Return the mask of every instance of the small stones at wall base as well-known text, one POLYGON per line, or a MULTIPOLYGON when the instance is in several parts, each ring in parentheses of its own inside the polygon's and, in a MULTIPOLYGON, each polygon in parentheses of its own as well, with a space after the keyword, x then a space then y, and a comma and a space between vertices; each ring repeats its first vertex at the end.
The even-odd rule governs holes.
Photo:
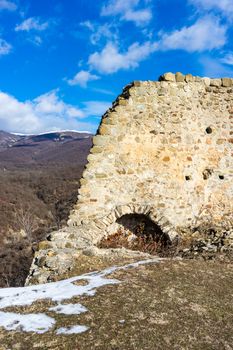
POLYGON ((233 229, 227 232, 223 230, 219 230, 210 229, 204 234, 197 231, 190 237, 190 241, 189 245, 185 248, 180 250, 179 254, 185 258, 202 258, 206 260, 211 260, 220 258, 222 260, 229 260, 233 261, 233 229))

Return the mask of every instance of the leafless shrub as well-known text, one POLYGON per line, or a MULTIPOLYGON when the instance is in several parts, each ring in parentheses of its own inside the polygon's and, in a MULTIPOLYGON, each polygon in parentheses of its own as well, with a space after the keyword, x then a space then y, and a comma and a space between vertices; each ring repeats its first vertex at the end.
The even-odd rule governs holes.
POLYGON ((31 207, 19 207, 14 210, 15 226, 15 230, 19 231, 23 230, 28 240, 28 241, 33 242, 33 234, 38 227, 38 221, 37 219, 30 208, 31 207))

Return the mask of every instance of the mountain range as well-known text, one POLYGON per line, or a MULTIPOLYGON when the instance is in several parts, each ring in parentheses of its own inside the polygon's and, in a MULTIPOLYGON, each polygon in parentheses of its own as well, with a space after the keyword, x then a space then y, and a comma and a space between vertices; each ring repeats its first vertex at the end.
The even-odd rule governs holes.
POLYGON ((85 163, 87 155, 92 144, 92 134, 86 132, 66 131, 58 131, 35 135, 24 135, 9 133, 4 131, 0 131, 0 169, 7 168, 12 168, 24 166, 26 164, 27 166, 34 165, 39 166, 51 164, 57 164, 61 162, 64 164, 81 164, 85 163))

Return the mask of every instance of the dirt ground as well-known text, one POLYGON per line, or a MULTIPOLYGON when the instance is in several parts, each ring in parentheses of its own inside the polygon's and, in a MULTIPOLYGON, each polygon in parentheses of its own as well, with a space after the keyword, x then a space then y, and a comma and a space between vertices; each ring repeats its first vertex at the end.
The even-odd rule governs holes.
MULTIPOLYGON (((71 302, 82 303, 89 311, 85 313, 73 316, 47 314, 57 319, 56 328, 73 325, 84 325, 90 328, 85 333, 73 335, 55 335, 55 329, 43 334, 38 334, 0 330, 0 350, 16 349, 20 350, 41 349, 90 350, 94 349, 103 350, 184 350, 229 350, 233 349, 233 267, 232 263, 217 261, 185 260, 166 260, 157 264, 144 265, 126 270, 116 271, 107 278, 117 278, 122 283, 106 286, 98 289, 94 297, 86 296, 73 298, 71 302)), ((7 311, 26 313, 33 312, 45 312, 52 301, 40 301, 28 307, 7 308, 7 311)))

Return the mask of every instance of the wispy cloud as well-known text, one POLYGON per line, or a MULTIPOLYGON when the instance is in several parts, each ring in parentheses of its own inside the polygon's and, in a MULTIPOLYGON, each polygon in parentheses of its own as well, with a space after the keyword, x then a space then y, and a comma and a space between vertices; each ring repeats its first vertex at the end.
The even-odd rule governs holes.
POLYGON ((225 76, 232 77, 233 75, 232 69, 229 67, 228 67, 221 62, 221 59, 215 57, 211 57, 204 55, 205 56, 201 56, 199 60, 203 68, 203 74, 210 77, 221 77, 225 76))
POLYGON ((220 61, 225 64, 229 65, 233 65, 233 53, 231 52, 232 53, 227 53, 223 58, 222 57, 220 61))
POLYGON ((38 98, 34 99, 31 105, 33 109, 36 114, 49 115, 53 115, 70 117, 75 118, 82 118, 84 117, 84 113, 79 109, 62 101, 58 96, 58 92, 55 90, 40 96, 38 98))
POLYGON ((36 35, 34 36, 30 38, 29 37, 29 41, 30 41, 37 46, 40 46, 41 45, 43 41, 41 37, 38 35, 36 35))
POLYGON ((206 16, 206 17, 198 19, 197 22, 190 26, 186 26, 178 30, 176 30, 170 33, 161 33, 161 39, 159 43, 160 49, 165 50, 172 50, 179 49, 184 50, 188 52, 196 52, 206 51, 219 48, 225 45, 227 38, 226 31, 227 33, 227 26, 221 24, 219 18, 212 16, 206 16))
POLYGON ((55 90, 40 96, 32 101, 21 102, 14 97, 4 92, 0 92, 0 124, 2 129, 13 132, 32 133, 46 132, 52 130, 70 129, 95 131, 97 124, 86 122, 84 119, 90 116, 101 116, 109 106, 109 102, 90 101, 84 102, 82 108, 77 107, 66 103, 60 98, 57 90, 55 90))
POLYGON ((108 40, 112 40, 117 41, 119 33, 118 34, 118 29, 115 25, 107 23, 106 23, 102 25, 88 21, 87 21, 79 23, 81 26, 87 28, 90 32, 90 42, 94 45, 98 44, 99 42, 107 39, 108 40))
POLYGON ((3 39, 0 38, 0 56, 6 55, 10 53, 12 49, 12 46, 7 42, 3 39))
POLYGON ((101 11, 101 15, 104 16, 119 16, 121 20, 134 22, 137 26, 142 26, 146 25, 151 21, 152 17, 152 12, 150 8, 140 6, 140 0, 109 0, 107 4, 108 5, 103 6, 101 11))
POLYGON ((98 75, 92 74, 88 71, 82 70, 76 74, 73 79, 71 79, 67 81, 69 85, 74 86, 74 85, 78 85, 84 88, 88 86, 87 85, 90 81, 94 81, 99 79, 98 75))
POLYGON ((118 72, 120 70, 126 70, 138 67, 141 62, 149 57, 154 51, 183 50, 189 52, 202 52, 222 48, 227 42, 227 25, 222 24, 220 20, 217 16, 207 15, 198 19, 194 24, 180 28, 171 32, 160 32, 159 37, 157 42, 148 41, 141 44, 137 43, 134 43, 125 50, 121 50, 118 44, 110 41, 99 51, 97 51, 90 55, 88 60, 89 68, 103 74, 109 74, 118 72))
POLYGON ((233 1, 231 0, 189 0, 189 4, 190 3, 195 6, 200 10, 206 10, 204 11, 215 10, 220 11, 222 14, 232 19, 233 19, 233 1))
POLYGON ((88 62, 91 68, 96 70, 101 73, 105 74, 114 73, 122 69, 125 70, 135 68, 139 65, 140 62, 144 60, 153 52, 157 49, 157 44, 152 44, 148 42, 143 44, 135 43, 130 46, 126 51, 120 52, 119 48, 114 44, 110 42, 103 48, 101 52, 96 52, 90 55, 88 62))
POLYGON ((31 17, 25 20, 20 24, 15 27, 15 31, 24 31, 28 32, 33 30, 36 31, 42 31, 46 30, 49 26, 49 22, 47 21, 44 22, 40 19, 36 17, 31 17))
POLYGON ((17 5, 13 2, 8 0, 0 0, 0 11, 5 10, 11 11, 15 11, 17 9, 17 5))
POLYGON ((106 89, 98 88, 93 88, 92 90, 96 92, 98 92, 102 94, 113 96, 116 96, 116 94, 112 91, 106 89))

